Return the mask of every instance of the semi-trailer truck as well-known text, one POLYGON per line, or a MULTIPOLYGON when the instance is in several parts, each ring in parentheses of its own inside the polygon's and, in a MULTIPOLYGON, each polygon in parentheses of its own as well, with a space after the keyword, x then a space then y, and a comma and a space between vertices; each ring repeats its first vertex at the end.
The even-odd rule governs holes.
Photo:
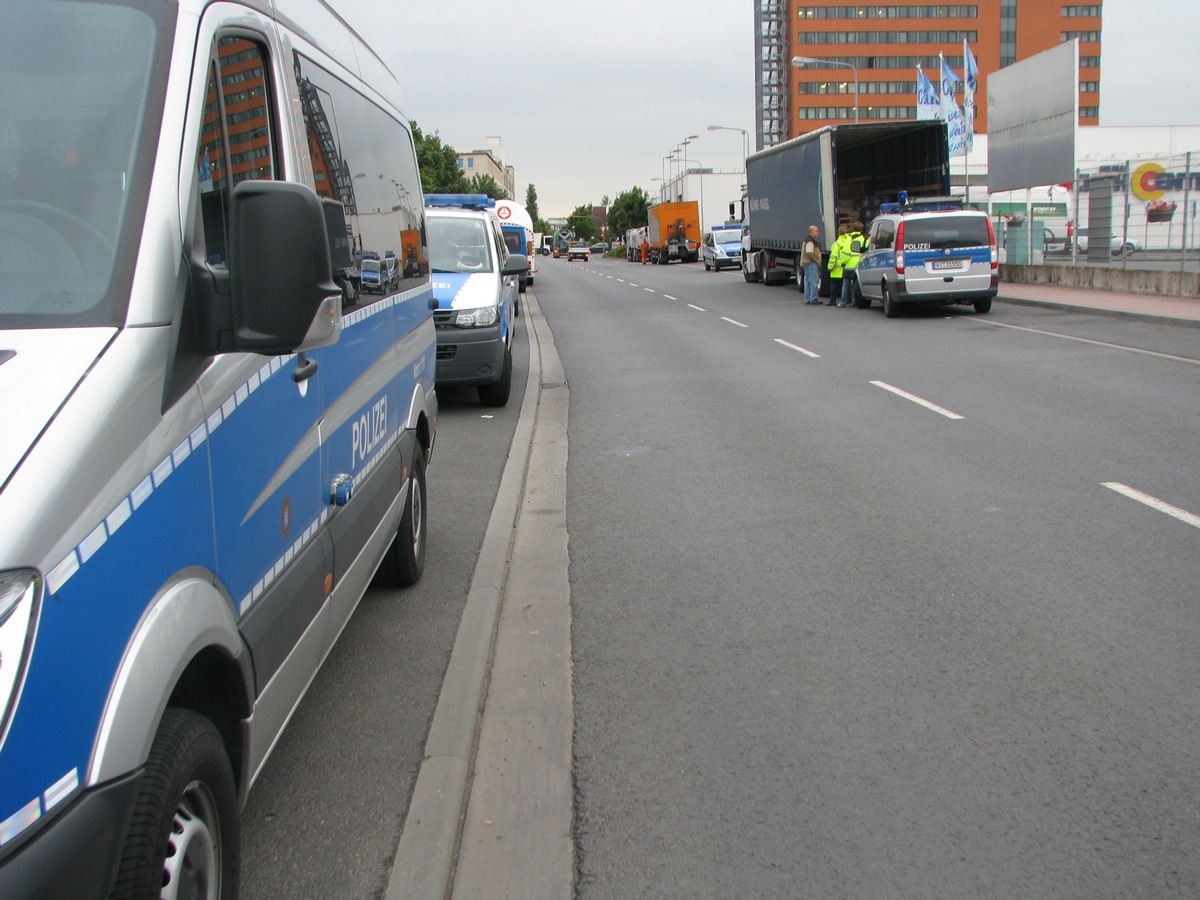
POLYGON ((782 283, 798 276, 801 245, 811 225, 819 225, 821 245, 828 251, 840 225, 860 221, 867 225, 878 214, 880 203, 900 201, 903 192, 912 197, 950 194, 947 128, 943 121, 907 121, 827 126, 751 155, 747 161, 747 191, 743 206, 744 222, 742 270, 746 282, 782 283))

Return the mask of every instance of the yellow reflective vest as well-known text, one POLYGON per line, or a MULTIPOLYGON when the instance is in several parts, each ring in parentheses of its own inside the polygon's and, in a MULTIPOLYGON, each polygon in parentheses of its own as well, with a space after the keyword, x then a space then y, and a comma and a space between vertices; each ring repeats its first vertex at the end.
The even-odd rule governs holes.
POLYGON ((843 263, 842 259, 846 245, 845 242, 847 235, 838 235, 830 249, 830 253, 827 267, 832 278, 839 278, 843 277, 843 263))

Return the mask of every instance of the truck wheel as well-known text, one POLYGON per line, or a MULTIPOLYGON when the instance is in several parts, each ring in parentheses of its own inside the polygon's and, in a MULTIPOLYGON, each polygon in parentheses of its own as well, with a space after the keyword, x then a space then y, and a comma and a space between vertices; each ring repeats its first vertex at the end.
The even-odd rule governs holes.
POLYGON ((418 444, 411 468, 409 489, 402 518, 395 537, 376 572, 375 583, 389 587, 408 587, 420 580, 424 568, 427 524, 427 495, 424 451, 418 444))
POLYGON ((511 389, 512 359, 511 348, 505 348, 502 375, 499 381, 492 384, 478 386, 478 393, 480 401, 484 406, 493 407, 502 407, 507 404, 511 389))
POLYGON ((758 272, 752 272, 743 266, 742 270, 744 279, 748 283, 755 283, 761 280, 758 272))
POLYGON ((190 709, 167 709, 152 745, 134 809, 113 895, 118 898, 173 897, 221 898, 238 895, 240 839, 236 789, 232 769, 220 734, 208 719, 190 709))
POLYGON ((984 314, 990 311, 992 304, 992 298, 986 298, 981 300, 976 300, 973 304, 975 312, 979 314, 984 314))
POLYGON ((895 318, 899 311, 897 305, 892 296, 891 290, 888 284, 884 282, 881 288, 881 300, 885 316, 889 318, 895 318))

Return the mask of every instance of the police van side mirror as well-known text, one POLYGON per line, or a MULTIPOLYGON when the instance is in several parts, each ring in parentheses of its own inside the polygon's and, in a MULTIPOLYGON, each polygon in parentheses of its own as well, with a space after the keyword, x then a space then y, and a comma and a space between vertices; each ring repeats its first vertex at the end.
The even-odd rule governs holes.
POLYGON ((335 342, 341 330, 340 310, 341 290, 333 278, 325 211, 317 194, 307 186, 290 182, 250 180, 238 183, 231 196, 229 259, 232 349, 268 355, 288 354, 299 349, 313 349, 335 342))
POLYGON ((528 257, 523 254, 511 254, 505 262, 501 273, 506 276, 527 274, 528 268, 528 257))

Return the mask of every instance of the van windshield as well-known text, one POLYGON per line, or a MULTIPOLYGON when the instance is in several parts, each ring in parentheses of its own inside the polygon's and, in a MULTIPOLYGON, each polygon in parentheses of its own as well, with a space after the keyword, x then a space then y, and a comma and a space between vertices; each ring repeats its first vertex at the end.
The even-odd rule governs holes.
POLYGON ((987 219, 982 215, 952 215, 938 214, 929 217, 906 219, 904 223, 904 243, 906 248, 937 250, 985 246, 990 245, 987 219))
POLYGON ((486 223, 481 218, 443 217, 431 213, 427 218, 432 271, 444 273, 468 272, 473 273, 494 271, 485 229, 486 223))
POLYGON ((36 328, 118 324, 126 303, 112 282, 128 221, 137 207, 131 200, 138 183, 138 154, 155 60, 159 11, 149 13, 129 4, 32 0, 6 0, 0 7, 0 328, 36 328))
POLYGON ((713 236, 715 242, 722 245, 729 244, 740 244, 741 238, 741 228, 736 229, 725 229, 714 231, 713 236))

